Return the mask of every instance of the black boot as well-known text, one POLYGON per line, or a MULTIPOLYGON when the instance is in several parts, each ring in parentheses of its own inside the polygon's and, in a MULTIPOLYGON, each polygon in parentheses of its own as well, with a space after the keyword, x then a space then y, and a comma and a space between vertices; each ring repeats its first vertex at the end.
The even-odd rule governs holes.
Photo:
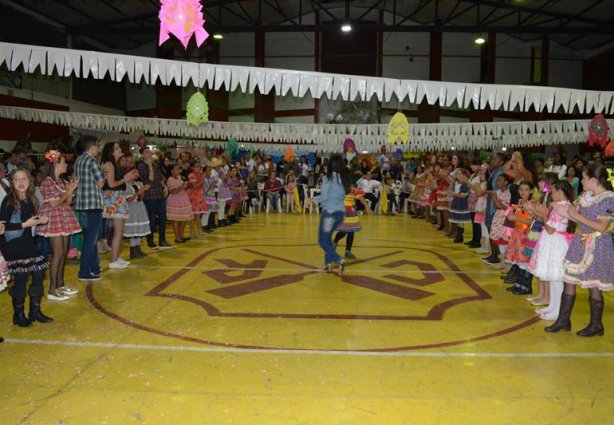
POLYGON ((31 322, 26 316, 24 310, 25 298, 19 298, 12 296, 13 313, 14 311, 13 318, 13 324, 17 325, 21 327, 27 327, 32 326, 31 322))
POLYGON ((575 295, 571 295, 563 293, 561 296, 561 303, 558 317, 554 324, 545 328, 546 332, 554 333, 561 330, 570 331, 571 329, 571 323, 570 318, 573 307, 575 300, 575 295))
POLYGON ((590 311, 590 322, 588 326, 576 333, 579 336, 585 337, 600 336, 604 336, 604 329, 602 321, 603 312, 604 306, 604 300, 599 301, 589 297, 590 311))
POLYGON ((464 229, 459 227, 457 227, 455 239, 452 241, 455 243, 462 243, 464 239, 464 229))
POLYGON ((515 287, 513 291, 512 291, 514 295, 527 295, 532 294, 532 282, 533 276, 530 272, 525 270, 521 270, 521 278, 519 282, 518 281, 519 285, 515 287))
POLYGON ((4 342, 4 338, 0 336, 0 343, 4 342))
POLYGON ((142 250, 140 245, 139 245, 135 247, 137 253, 140 257, 141 258, 147 257, 147 254, 144 252, 142 250))
POLYGON ((53 321, 53 319, 49 317, 44 315, 41 310, 41 296, 34 296, 30 295, 30 310, 28 316, 28 318, 31 322, 38 321, 42 323, 48 323, 53 321))
POLYGON ((510 269, 506 275, 502 277, 503 281, 506 283, 511 284, 515 283, 519 276, 518 275, 520 271, 520 268, 515 263, 510 269))
POLYGON ((130 249, 130 257, 129 255, 130 260, 132 260, 136 259, 141 258, 136 251, 136 247, 131 246, 130 249))

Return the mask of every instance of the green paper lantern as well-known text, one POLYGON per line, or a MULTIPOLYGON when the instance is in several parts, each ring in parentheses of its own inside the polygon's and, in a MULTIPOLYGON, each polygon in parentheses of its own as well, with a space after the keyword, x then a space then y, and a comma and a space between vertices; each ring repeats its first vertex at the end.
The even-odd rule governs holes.
POLYGON ((196 127, 200 126, 200 124, 208 122, 208 111, 209 113, 208 103, 204 95, 200 92, 197 92, 192 95, 188 101, 186 109, 186 119, 187 123, 195 126, 196 127))

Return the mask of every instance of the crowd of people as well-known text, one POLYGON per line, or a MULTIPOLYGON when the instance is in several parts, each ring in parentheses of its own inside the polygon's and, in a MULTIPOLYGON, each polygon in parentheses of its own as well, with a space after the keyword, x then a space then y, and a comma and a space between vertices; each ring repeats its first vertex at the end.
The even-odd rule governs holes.
POLYGON ((252 207, 267 204, 270 211, 294 213, 317 204, 322 211, 319 241, 325 253, 324 264, 327 272, 336 264, 341 275, 347 259, 355 259, 352 249, 355 233, 361 230, 359 214, 380 211, 385 214, 405 213, 427 221, 458 245, 462 243, 488 256, 482 260, 489 265, 508 267, 502 277, 515 295, 532 295, 532 277, 540 279, 538 295, 527 298, 544 320, 556 320, 546 330, 554 332, 568 327, 577 284, 590 289, 591 323, 580 335, 602 334, 603 292, 612 289, 614 253, 610 234, 614 204, 611 179, 598 152, 589 163, 578 158, 568 165, 563 154, 556 154, 545 164, 536 164, 516 151, 508 159, 504 153, 494 153, 487 163, 477 159, 468 162, 460 153, 427 156, 407 162, 384 154, 374 160, 363 157, 345 158, 338 156, 273 160, 260 154, 243 155, 235 162, 222 152, 201 159, 184 150, 177 158, 141 147, 138 160, 118 143, 108 142, 101 148, 96 137, 85 136, 80 139, 77 158, 61 149, 50 149, 38 163, 21 147, 17 147, 0 166, 0 173, 6 176, 0 183, 0 290, 13 278, 9 292, 13 303, 13 324, 24 327, 53 320, 41 311, 45 271, 49 267, 48 300, 65 301, 79 292, 65 282, 64 273, 67 258, 79 257, 79 281, 99 281, 102 273, 99 252, 110 251, 109 269, 123 269, 147 255, 142 248, 143 238, 151 251, 174 248, 166 239, 166 224, 171 221, 175 245, 239 222, 252 207), (121 257, 123 240, 129 241, 130 259, 121 257), (335 251, 343 240, 345 244, 345 259, 335 251), (465 230, 472 226, 472 239, 465 243, 465 230), (25 313, 26 295, 30 298, 29 313, 25 313))
POLYGON ((590 321, 587 327, 577 333, 581 336, 603 335, 603 292, 614 289, 614 251, 612 237, 614 211, 613 172, 604 166, 599 151, 588 161, 578 158, 571 164, 566 163, 562 154, 557 152, 539 173, 533 162, 517 151, 509 158, 503 153, 492 154, 487 165, 479 160, 467 162, 460 154, 431 156, 408 177, 413 187, 408 198, 411 216, 428 221, 455 243, 463 244, 465 226, 472 226, 472 239, 464 243, 478 254, 489 254, 481 260, 489 265, 506 269, 500 278, 510 286, 506 289, 516 295, 525 295, 528 302, 537 307, 536 312, 543 319, 555 322, 544 329, 550 333, 571 329, 570 318, 577 286, 589 289, 590 321), (533 278, 538 278, 538 293, 533 297, 533 278))

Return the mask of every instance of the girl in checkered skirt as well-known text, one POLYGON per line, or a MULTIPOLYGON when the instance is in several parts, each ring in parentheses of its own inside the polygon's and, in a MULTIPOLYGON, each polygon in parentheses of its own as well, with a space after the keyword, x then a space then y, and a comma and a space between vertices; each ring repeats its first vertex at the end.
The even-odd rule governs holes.
POLYGON ((69 247, 68 239, 70 235, 81 232, 78 220, 70 206, 74 192, 78 184, 78 179, 73 179, 67 183, 62 176, 66 173, 67 165, 65 158, 59 151, 50 151, 45 154, 44 179, 40 186, 43 199, 42 205, 39 211, 39 215, 46 216, 49 220, 47 224, 42 225, 37 228, 37 234, 49 238, 53 253, 51 261, 50 274, 50 284, 47 299, 60 301, 67 300, 69 295, 77 294, 77 290, 65 285, 64 278, 64 270, 69 247))

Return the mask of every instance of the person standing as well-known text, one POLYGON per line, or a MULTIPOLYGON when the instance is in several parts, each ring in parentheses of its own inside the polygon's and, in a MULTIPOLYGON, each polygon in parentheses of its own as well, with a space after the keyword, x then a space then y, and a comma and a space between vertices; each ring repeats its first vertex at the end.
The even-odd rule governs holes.
POLYGON ((142 161, 138 167, 140 179, 144 186, 149 186, 144 195, 143 201, 146 207, 149 219, 151 233, 147 237, 147 244, 150 249, 171 249, 173 246, 166 242, 166 197, 168 193, 162 178, 162 172, 159 164, 153 161, 153 155, 149 148, 145 147, 140 150, 142 161), (153 236, 157 222, 158 228, 158 245, 155 244, 153 236))
POLYGON ((80 141, 83 152, 76 160, 74 168, 74 177, 79 181, 75 194, 75 209, 81 216, 83 225, 83 242, 78 279, 85 281, 97 281, 101 279, 100 261, 96 245, 102 222, 102 209, 103 205, 102 190, 105 180, 105 176, 97 159, 99 152, 97 140, 94 136, 83 136, 80 141))
POLYGON ((331 272, 333 263, 338 264, 338 270, 340 277, 344 272, 345 262, 336 252, 333 244, 332 235, 343 221, 345 209, 344 202, 346 195, 351 192, 351 177, 348 169, 344 166, 342 158, 339 154, 331 156, 329 165, 326 176, 323 180, 321 194, 307 201, 306 207, 310 206, 311 201, 321 205, 322 209, 322 213, 319 228, 319 244, 325 254, 325 271, 331 272))
POLYGON ((10 190, 0 206, 0 220, 4 225, 4 234, 0 241, 0 248, 6 259, 9 271, 14 277, 14 283, 9 292, 12 298, 13 312, 13 324, 22 327, 30 327, 35 320, 45 324, 54 320, 41 312, 41 301, 44 290, 43 285, 44 271, 49 265, 45 257, 40 252, 34 240, 35 226, 47 224, 48 220, 47 216, 38 216, 38 203, 34 196, 33 179, 27 170, 19 169, 12 173, 10 190), (24 311, 26 293, 30 299, 30 309, 27 318, 24 311), (31 285, 27 288, 27 280, 31 275, 31 285))

